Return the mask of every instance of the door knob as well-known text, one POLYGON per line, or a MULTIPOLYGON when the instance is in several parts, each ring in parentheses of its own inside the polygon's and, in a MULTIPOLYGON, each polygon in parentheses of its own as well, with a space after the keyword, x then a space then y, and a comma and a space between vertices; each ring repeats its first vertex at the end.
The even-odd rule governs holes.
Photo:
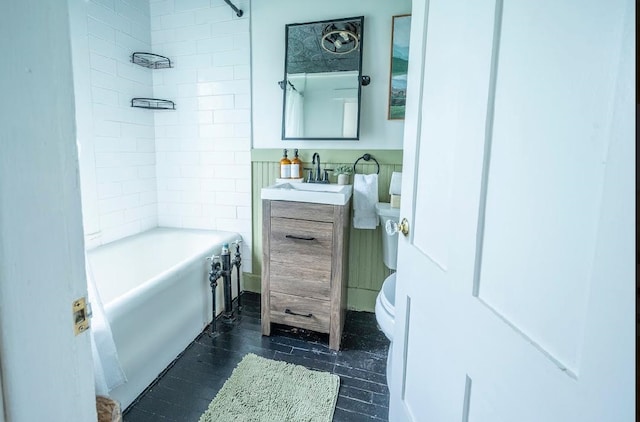
POLYGON ((385 224, 385 231, 390 235, 394 235, 399 232, 406 236, 408 235, 409 231, 409 225, 407 219, 403 218, 400 223, 390 219, 385 224))

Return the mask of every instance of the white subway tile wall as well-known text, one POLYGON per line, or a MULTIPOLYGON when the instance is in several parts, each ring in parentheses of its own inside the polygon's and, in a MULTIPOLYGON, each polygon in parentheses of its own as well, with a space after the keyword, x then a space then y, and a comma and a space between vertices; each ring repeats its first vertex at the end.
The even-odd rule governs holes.
POLYGON ((86 7, 86 31, 90 69, 74 69, 76 73, 89 72, 91 113, 82 112, 78 115, 92 120, 92 136, 88 142, 93 142, 94 159, 92 165, 82 167, 95 172, 95 195, 97 207, 85 207, 84 212, 94 209, 98 212, 98 227, 87 228, 87 247, 93 247, 158 226, 154 116, 150 111, 130 108, 131 97, 153 97, 153 79, 149 70, 133 64, 130 60, 132 51, 151 51, 150 11, 148 0, 91 0, 86 7))
MULTIPOLYGON (((245 242, 243 249, 245 256, 250 257, 251 245, 250 70, 249 1, 238 1, 234 3, 246 13, 240 18, 221 0, 150 0, 151 41, 153 52, 171 57, 175 68, 153 71, 153 91, 155 96, 175 100, 177 111, 169 113, 155 113, 155 138, 158 197, 158 221, 161 226, 229 230, 240 232, 245 242)), ((243 260, 243 271, 251 271, 251 258, 243 260)))
MULTIPOLYGON (((251 133, 249 0, 235 2, 245 13, 241 19, 223 0, 90 0, 86 7, 86 29, 89 69, 73 69, 85 73, 90 83, 91 114, 80 112, 80 117, 92 120, 93 163, 88 166, 95 174, 95 195, 82 195, 97 200, 98 224, 86 237, 87 247, 93 247, 158 226, 229 230, 239 231, 245 242, 242 253, 251 256, 251 182, 250 141, 251 133), (170 57, 173 68, 152 70, 130 63, 133 51, 146 51, 170 57), (129 107, 131 97, 152 97, 174 100, 176 111, 154 111, 129 107)), ((243 271, 251 271, 251 258, 243 261, 243 271)))

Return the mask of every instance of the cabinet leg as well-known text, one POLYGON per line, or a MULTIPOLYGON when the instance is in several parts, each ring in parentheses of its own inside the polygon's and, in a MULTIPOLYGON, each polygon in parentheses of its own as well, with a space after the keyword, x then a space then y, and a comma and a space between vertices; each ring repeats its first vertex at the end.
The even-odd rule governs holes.
POLYGON ((332 350, 339 351, 340 345, 341 336, 334 334, 330 334, 329 341, 329 348, 332 350))
MULTIPOLYGON (((262 335, 270 336, 271 326, 270 313, 269 311, 270 307, 270 303, 268 294, 263 293, 261 300, 261 323, 262 335)), ((266 290, 263 286, 263 292, 266 290)))
POLYGON ((262 329, 262 335, 270 336, 271 326, 270 322, 265 320, 266 319, 262 319, 261 325, 262 329))

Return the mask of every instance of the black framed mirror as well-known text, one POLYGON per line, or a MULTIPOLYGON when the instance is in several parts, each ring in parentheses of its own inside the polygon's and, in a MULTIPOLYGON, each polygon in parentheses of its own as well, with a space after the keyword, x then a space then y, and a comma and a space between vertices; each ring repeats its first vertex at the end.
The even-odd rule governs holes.
POLYGON ((358 140, 360 125, 360 107, 362 80, 362 40, 364 16, 285 25, 285 63, 284 80, 280 82, 283 94, 282 140, 358 140))

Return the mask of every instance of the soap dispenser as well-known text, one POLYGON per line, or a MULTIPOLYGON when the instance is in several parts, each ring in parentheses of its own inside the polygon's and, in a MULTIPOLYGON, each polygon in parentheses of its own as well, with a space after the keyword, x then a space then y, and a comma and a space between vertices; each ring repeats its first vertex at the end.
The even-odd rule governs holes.
POLYGON ((283 149, 283 156, 281 160, 280 161, 280 178, 287 179, 291 178, 291 161, 288 159, 287 154, 287 149, 283 149))
POLYGON ((302 163, 298 155, 298 148, 294 149, 294 157, 291 161, 291 172, 290 177, 293 179, 298 179, 302 177, 302 163))

